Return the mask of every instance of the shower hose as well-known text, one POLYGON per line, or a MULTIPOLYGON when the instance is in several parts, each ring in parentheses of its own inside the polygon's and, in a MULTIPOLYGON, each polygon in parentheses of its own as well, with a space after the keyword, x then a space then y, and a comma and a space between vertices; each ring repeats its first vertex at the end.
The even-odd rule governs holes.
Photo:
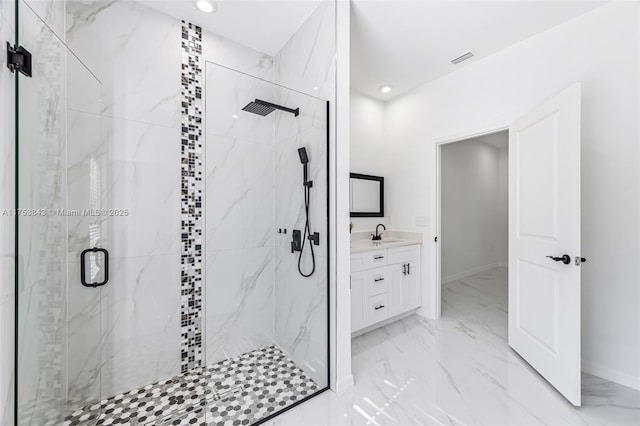
POLYGON ((310 277, 315 272, 316 264, 314 252, 313 247, 313 243, 310 239, 311 235, 310 226, 309 215, 310 193, 311 186, 310 182, 303 182, 304 192, 305 214, 305 228, 302 235, 302 245, 299 256, 298 263, 298 270, 300 274, 304 277, 310 277), (301 263, 305 245, 308 239, 311 252, 312 264, 312 268, 310 273, 306 274, 302 271, 301 263))

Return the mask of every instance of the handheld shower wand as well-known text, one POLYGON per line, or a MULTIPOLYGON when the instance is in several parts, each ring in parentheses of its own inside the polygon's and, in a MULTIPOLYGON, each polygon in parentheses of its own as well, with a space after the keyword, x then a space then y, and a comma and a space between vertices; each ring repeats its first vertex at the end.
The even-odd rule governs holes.
POLYGON ((294 241, 292 241, 292 252, 299 251, 298 268, 299 273, 304 277, 310 277, 315 271, 316 264, 313 245, 319 245, 319 233, 315 232, 312 236, 310 229, 309 211, 310 199, 310 190, 313 186, 313 182, 308 180, 308 166, 309 160, 306 149, 307 148, 303 147, 298 149, 298 153, 303 167, 303 182, 304 192, 305 214, 305 228, 301 235, 299 231, 294 231, 293 235, 294 241), (312 264, 312 270, 307 274, 302 271, 301 263, 306 241, 308 239, 311 252, 312 264))

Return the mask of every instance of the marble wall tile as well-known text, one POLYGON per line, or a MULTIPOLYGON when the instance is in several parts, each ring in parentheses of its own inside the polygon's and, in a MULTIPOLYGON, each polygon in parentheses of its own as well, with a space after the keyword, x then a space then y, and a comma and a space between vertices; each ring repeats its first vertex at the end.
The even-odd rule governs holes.
POLYGON ((273 57, 245 46, 234 41, 209 31, 203 30, 203 44, 202 55, 203 61, 210 62, 220 65, 269 81, 273 81, 274 74, 273 57))
MULTIPOLYGON (((6 215, 0 215, 0 277, 0 424, 13 424, 14 419, 13 412, 14 396, 13 392, 14 378, 14 308, 15 302, 14 277, 14 217, 6 215)), ((15 96, 14 87, 14 75, 4 66, 0 72, 0 130, 0 187, 0 211, 14 208, 15 186, 15 177, 14 158, 15 152, 14 137, 14 123, 15 117, 14 100, 15 96)), ((0 38, 10 41, 14 39, 14 17, 13 0, 0 0, 0 38)), ((0 54, 0 63, 6 63, 6 48, 0 54)))
POLYGON ((273 101, 273 85, 213 64, 207 64, 205 91, 205 175, 205 225, 207 260, 205 271, 205 321, 206 363, 212 363, 273 343, 274 314, 273 307, 274 266, 273 262, 274 226, 274 158, 273 137, 274 115, 263 117, 239 110, 255 97, 273 101))
POLYGON ((278 53, 274 59, 275 70, 274 75, 275 82, 284 86, 325 99, 331 100, 335 99, 336 76, 335 1, 329 0, 323 0, 318 7, 278 53))
POLYGON ((74 54, 68 54, 66 58, 66 80, 73 83, 68 85, 66 101, 67 110, 82 112, 93 114, 100 114, 102 109, 102 83, 92 71, 74 54))
MULTIPOLYGON (((315 246, 315 257, 316 269, 313 275, 308 278, 301 277, 298 271, 298 253, 292 255, 286 247, 277 247, 276 252, 275 317, 276 342, 284 349, 295 362, 321 386, 328 385, 327 369, 328 365, 328 353, 327 349, 328 339, 328 278, 326 248, 324 253, 315 246)), ((308 273, 312 267, 311 255, 306 250, 301 263, 302 270, 308 273)))
POLYGON ((205 299, 206 324, 205 328, 206 340, 206 363, 211 364, 273 343, 273 286, 274 278, 273 247, 268 247, 231 250, 220 250, 207 253, 205 299))
POLYGON ((102 346, 101 393, 105 397, 139 387, 178 374, 180 369, 180 254, 152 256, 118 259, 112 260, 112 277, 109 284, 102 289, 102 309, 104 341, 102 346))
MULTIPOLYGON (((321 385, 327 385, 328 321, 328 298, 327 247, 328 241, 327 192, 327 104, 323 100, 335 101, 335 1, 323 1, 314 12, 274 58, 275 69, 274 82, 314 97, 281 89, 276 96, 282 102, 299 104, 301 113, 297 120, 279 116, 276 120, 275 139, 276 172, 275 176, 276 226, 304 230, 305 213, 302 180, 302 170, 297 153, 297 148, 304 146, 307 150, 310 160, 310 178, 314 182, 311 192, 310 213, 311 232, 320 232, 320 245, 315 247, 317 270, 311 278, 303 278, 298 271, 298 257, 291 254, 288 246, 290 239, 278 235, 276 246, 275 327, 276 341, 304 371, 321 385)), ((310 271, 310 253, 306 251, 302 258, 303 271, 310 271)))
POLYGON ((108 216, 108 238, 111 255, 115 258, 180 253, 180 162, 180 132, 178 128, 172 128, 107 117, 107 141, 109 152, 109 159, 106 186, 106 207, 112 209, 127 209, 129 213, 124 216, 108 216))
POLYGON ((66 43, 96 75, 103 84, 102 112, 106 115, 121 118, 172 127, 180 126, 180 51, 181 25, 179 21, 133 1, 68 0, 66 11, 66 43))
POLYGON ((65 30, 64 26, 65 22, 65 8, 64 1, 56 0, 21 0, 21 11, 24 10, 25 6, 30 8, 38 17, 42 21, 48 26, 53 33, 57 37, 63 42, 65 41, 65 30))
POLYGON ((240 142, 233 138, 212 135, 208 135, 205 147, 205 172, 206 176, 205 191, 205 233, 207 250, 238 249, 243 247, 243 206, 246 194, 245 183, 242 175, 243 163, 252 144, 240 142))
POLYGON ((68 332, 67 344, 68 348, 68 394, 66 411, 69 412, 73 410, 102 399, 101 390, 101 375, 103 335, 109 324, 103 324, 102 317, 102 298, 106 287, 90 288, 82 286, 80 280, 80 261, 70 259, 68 265, 69 271, 68 294, 67 298, 68 312, 67 320, 68 332))
POLYGON ((106 241, 106 228, 110 218, 98 215, 85 215, 84 210, 89 209, 95 210, 106 207, 105 191, 107 180, 108 152, 103 130, 103 119, 100 115, 72 110, 67 110, 67 187, 68 191, 66 205, 69 211, 74 211, 72 215, 67 216, 68 234, 68 252, 71 260, 78 260, 81 251, 85 249, 98 246, 103 247, 106 241))
POLYGON ((242 110, 247 104, 257 98, 266 101, 273 102, 276 91, 274 85, 239 72, 207 62, 205 73, 206 78, 205 83, 206 134, 231 137, 250 142, 273 145, 273 128, 276 114, 272 113, 264 117, 251 113, 242 110))

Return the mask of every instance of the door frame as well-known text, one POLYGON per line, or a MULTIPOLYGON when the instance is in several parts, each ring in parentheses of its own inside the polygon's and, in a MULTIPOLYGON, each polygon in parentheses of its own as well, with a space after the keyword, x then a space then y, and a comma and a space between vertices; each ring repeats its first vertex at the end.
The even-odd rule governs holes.
MULTIPOLYGON (((499 132, 509 130, 511 121, 505 120, 489 126, 474 130, 465 132, 459 134, 433 139, 432 149, 433 161, 431 185, 432 197, 434 201, 430 207, 431 227, 434 231, 432 237, 432 241, 434 245, 430 255, 431 273, 431 277, 432 287, 430 292, 431 298, 431 306, 432 318, 437 319, 441 317, 441 308, 442 304, 441 297, 441 260, 441 174, 441 154, 442 146, 499 132), (438 238, 437 242, 434 238, 438 238)), ((509 169, 513 166, 509 163, 509 169)))

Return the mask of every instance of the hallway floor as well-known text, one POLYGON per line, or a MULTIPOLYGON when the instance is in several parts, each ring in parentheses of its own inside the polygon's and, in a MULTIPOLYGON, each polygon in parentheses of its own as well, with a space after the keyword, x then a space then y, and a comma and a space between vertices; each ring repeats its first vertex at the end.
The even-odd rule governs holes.
POLYGON ((437 321, 427 320, 415 315, 368 333, 353 340, 353 370, 355 389, 341 396, 327 392, 277 418, 272 424, 285 426, 322 425, 600 425, 640 425, 640 392, 588 375, 583 375, 583 407, 577 408, 572 406, 514 352, 508 348, 507 340, 507 269, 497 268, 443 285, 443 317, 437 321))

